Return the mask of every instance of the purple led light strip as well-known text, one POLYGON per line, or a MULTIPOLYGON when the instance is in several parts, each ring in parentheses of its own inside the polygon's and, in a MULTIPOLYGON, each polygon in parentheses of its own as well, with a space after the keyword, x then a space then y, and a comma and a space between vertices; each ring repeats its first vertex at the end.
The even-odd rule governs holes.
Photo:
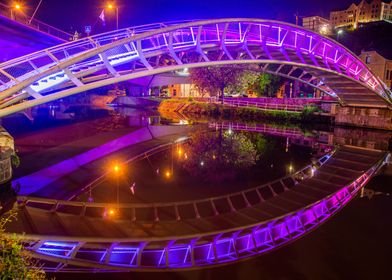
MULTIPOLYGON (((310 76, 312 71, 329 72, 358 83, 383 97, 386 102, 391 102, 391 93, 382 83, 356 56, 337 42, 310 31, 286 23, 252 19, 221 19, 181 23, 173 25, 154 25, 144 29, 139 29, 145 31, 138 34, 133 32, 132 28, 93 37, 62 45, 8 62, 0 64, 0 68, 4 77, 4 85, 0 86, 0 99, 6 99, 4 108, 30 96, 26 92, 16 96, 12 95, 30 86, 35 91, 40 92, 51 88, 50 83, 56 84, 60 81, 77 81, 75 78, 63 80, 65 70, 69 72, 65 76, 73 75, 82 76, 91 74, 106 68, 113 72, 115 66, 139 60, 144 66, 133 73, 119 71, 120 79, 129 79, 136 75, 144 75, 159 74, 151 71, 176 70, 161 64, 155 65, 154 52, 161 51, 169 54, 177 64, 173 67, 181 68, 188 67, 196 67, 204 63, 211 65, 218 62, 229 64, 233 61, 251 61, 275 64, 284 64, 301 66, 310 76), (204 62, 199 60, 193 62, 184 56, 186 61, 179 60, 178 52, 196 52, 204 58, 204 62), (218 58, 208 57, 208 52, 213 50, 206 47, 212 43, 221 46, 222 55, 218 58), (236 52, 240 46, 244 47, 244 52, 234 56, 231 52, 236 52), (108 53, 106 60, 96 58, 98 54, 108 53), (37 69, 30 67, 28 61, 40 65, 37 69), (270 59, 263 59, 259 49, 264 49, 263 55, 267 55, 270 59), (76 55, 67 57, 68 50, 76 55), (242 58, 243 54, 247 54, 246 58, 242 58), (299 58, 303 63, 296 62, 299 58), (335 69, 332 73, 331 64, 335 69), (284 59, 280 58, 283 54, 284 59)), ((111 79, 90 83, 89 89, 112 83, 111 79)), ((302 79, 302 82, 311 84, 318 77, 302 79)), ((87 86, 76 82, 75 87, 83 91, 87 86)), ((75 90, 62 91, 64 95, 76 94, 75 90)), ((56 99, 57 93, 53 93, 51 98, 56 99)), ((330 95, 336 94, 331 90, 330 95)))
MULTIPOLYGON (((294 213, 287 214, 272 221, 234 231, 219 234, 210 240, 196 245, 195 240, 179 241, 183 243, 172 246, 165 246, 155 249, 144 249, 144 244, 117 246, 112 249, 110 257, 106 262, 101 262, 107 250, 84 251, 80 249, 75 256, 75 260, 69 257, 77 245, 77 242, 45 242, 36 251, 38 257, 43 259, 60 262, 65 261, 81 265, 92 264, 93 254, 101 255, 100 262, 96 264, 100 271, 146 269, 185 269, 193 267, 201 267, 237 261, 237 260, 251 257, 271 251, 291 242, 304 235, 319 226, 325 221, 336 213, 351 200, 379 168, 384 161, 380 161, 352 183, 331 195, 294 213), (77 258, 85 253, 85 259, 77 258)), ((49 271, 58 271, 58 268, 45 268, 49 271)), ((66 272, 66 267, 60 267, 66 272)), ((81 267, 80 271, 85 270, 81 267)))

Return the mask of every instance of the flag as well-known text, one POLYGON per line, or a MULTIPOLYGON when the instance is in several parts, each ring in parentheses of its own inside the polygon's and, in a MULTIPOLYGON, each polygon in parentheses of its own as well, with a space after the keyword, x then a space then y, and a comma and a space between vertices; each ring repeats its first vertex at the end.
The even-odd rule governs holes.
POLYGON ((135 193, 135 189, 136 183, 134 182, 130 188, 131 191, 134 196, 135 193))
POLYGON ((105 26, 105 12, 103 9, 99 17, 101 20, 103 25, 105 26))

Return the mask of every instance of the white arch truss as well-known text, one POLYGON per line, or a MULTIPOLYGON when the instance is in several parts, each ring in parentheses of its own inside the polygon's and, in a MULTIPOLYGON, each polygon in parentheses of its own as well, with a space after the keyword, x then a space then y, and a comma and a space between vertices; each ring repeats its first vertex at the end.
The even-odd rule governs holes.
POLYGON ((88 90, 119 82, 141 77, 188 68, 235 64, 254 64, 262 71, 301 81, 337 98, 342 105, 373 107, 387 107, 392 105, 391 91, 354 54, 338 43, 321 35, 287 23, 257 19, 218 19, 175 23, 149 25, 119 30, 63 44, 0 64, 0 117, 5 116, 44 103, 88 90))

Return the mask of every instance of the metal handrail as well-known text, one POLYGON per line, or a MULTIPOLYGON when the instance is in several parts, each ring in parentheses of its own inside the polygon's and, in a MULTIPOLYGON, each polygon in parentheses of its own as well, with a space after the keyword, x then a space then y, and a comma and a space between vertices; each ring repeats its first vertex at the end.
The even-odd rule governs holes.
POLYGON ((14 14, 13 19, 11 16, 10 12, 9 12, 12 8, 2 3, 0 3, 0 15, 2 15, 6 17, 33 28, 39 31, 46 33, 63 41, 69 41, 72 36, 72 35, 58 28, 54 27, 39 20, 35 19, 29 20, 25 20, 29 17, 27 15, 20 11, 14 14), (21 12, 23 16, 23 17, 18 16, 21 12))
MULTIPOLYGON (((235 192, 228 194, 195 200, 175 202, 163 202, 141 203, 108 203, 86 202, 72 201, 58 200, 43 198, 24 196, 18 196, 19 204, 26 205, 30 203, 40 203, 48 205, 68 206, 72 206, 92 208, 105 208, 114 206, 119 209, 144 208, 169 207, 198 204, 200 203, 223 199, 228 197, 232 197, 240 195, 243 193, 251 192, 261 188, 268 187, 273 184, 278 183, 285 179, 292 178, 298 175, 304 175, 305 171, 314 168, 315 164, 309 164, 296 172, 292 174, 272 181, 259 186, 244 190, 235 192)), ((335 152, 335 150, 318 159, 317 164, 323 165, 335 152)), ((104 177, 105 176, 109 173, 105 173, 104 177)), ((138 158, 138 156, 134 158, 138 158)), ((98 178, 102 178, 102 176, 98 178)))
MULTIPOLYGON (((27 240, 35 241, 44 239, 48 240, 59 241, 96 242, 144 242, 148 241, 149 242, 169 240, 188 240, 196 238, 201 239, 200 233, 196 234, 188 234, 181 236, 176 236, 133 238, 124 238, 82 237, 54 236, 46 236, 34 234, 23 234, 23 239, 27 240)), ((204 237, 220 235, 244 230, 249 228, 260 227, 267 224, 275 224, 297 214, 297 213, 305 211, 339 194, 342 190, 338 190, 317 201, 305 206, 300 209, 282 215, 278 217, 268 219, 261 222, 256 222, 242 226, 238 226, 224 230, 214 230, 203 233, 204 237)), ((385 154, 380 160, 360 176, 349 183, 342 189, 349 188, 354 188, 353 193, 354 195, 359 189, 356 185, 366 183, 375 172, 377 172, 383 164, 388 154, 385 154)))
MULTIPOLYGON (((157 24, 148 24, 150 25, 145 25, 122 29, 85 38, 72 42, 67 43, 38 52, 7 62, 0 64, 0 68, 3 69, 7 66, 9 67, 16 62, 30 60, 36 58, 38 54, 46 56, 48 52, 55 52, 56 50, 63 49, 68 46, 81 46, 81 44, 87 47, 95 44, 95 48, 101 45, 96 42, 110 40, 119 42, 121 44, 122 40, 142 33, 148 35, 146 36, 159 34, 160 29, 155 29, 157 24)), ((194 27, 207 24, 216 24, 243 20, 244 22, 255 23, 269 23, 282 24, 300 29, 302 28, 287 23, 283 23, 275 21, 260 20, 254 19, 224 19, 220 20, 208 20, 193 22, 195 21, 185 22, 183 21, 163 24, 164 28, 163 29, 162 24, 158 24, 162 29, 162 32, 174 30, 183 28, 194 27)), ((369 73, 371 72, 359 59, 355 58, 355 55, 344 47, 331 39, 323 38, 324 40, 329 41, 333 44, 337 44, 349 54, 351 59, 359 64, 369 73)), ((320 37, 320 35, 304 29, 307 33, 312 33, 312 35, 320 37)), ((374 80, 377 81, 380 87, 380 82, 377 76, 373 75, 374 80)))

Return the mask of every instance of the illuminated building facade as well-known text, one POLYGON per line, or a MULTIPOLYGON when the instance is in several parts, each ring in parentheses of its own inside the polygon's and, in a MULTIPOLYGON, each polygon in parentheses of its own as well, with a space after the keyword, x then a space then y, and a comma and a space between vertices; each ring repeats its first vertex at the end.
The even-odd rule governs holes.
POLYGON ((386 84, 388 88, 392 88, 392 61, 391 57, 386 57, 375 51, 362 51, 361 55, 359 56, 364 62, 373 72, 376 76, 377 76, 386 84))
POLYGON ((309 17, 304 17, 302 21, 302 25, 306 28, 314 31, 324 35, 330 35, 332 30, 330 20, 324 18, 319 16, 313 16, 309 17))
POLYGON ((330 18, 331 24, 335 27, 350 27, 357 28, 358 24, 383 20, 392 20, 392 2, 384 2, 380 0, 373 0, 369 2, 365 0, 363 0, 358 4, 352 3, 346 10, 334 11, 330 12, 330 18))

